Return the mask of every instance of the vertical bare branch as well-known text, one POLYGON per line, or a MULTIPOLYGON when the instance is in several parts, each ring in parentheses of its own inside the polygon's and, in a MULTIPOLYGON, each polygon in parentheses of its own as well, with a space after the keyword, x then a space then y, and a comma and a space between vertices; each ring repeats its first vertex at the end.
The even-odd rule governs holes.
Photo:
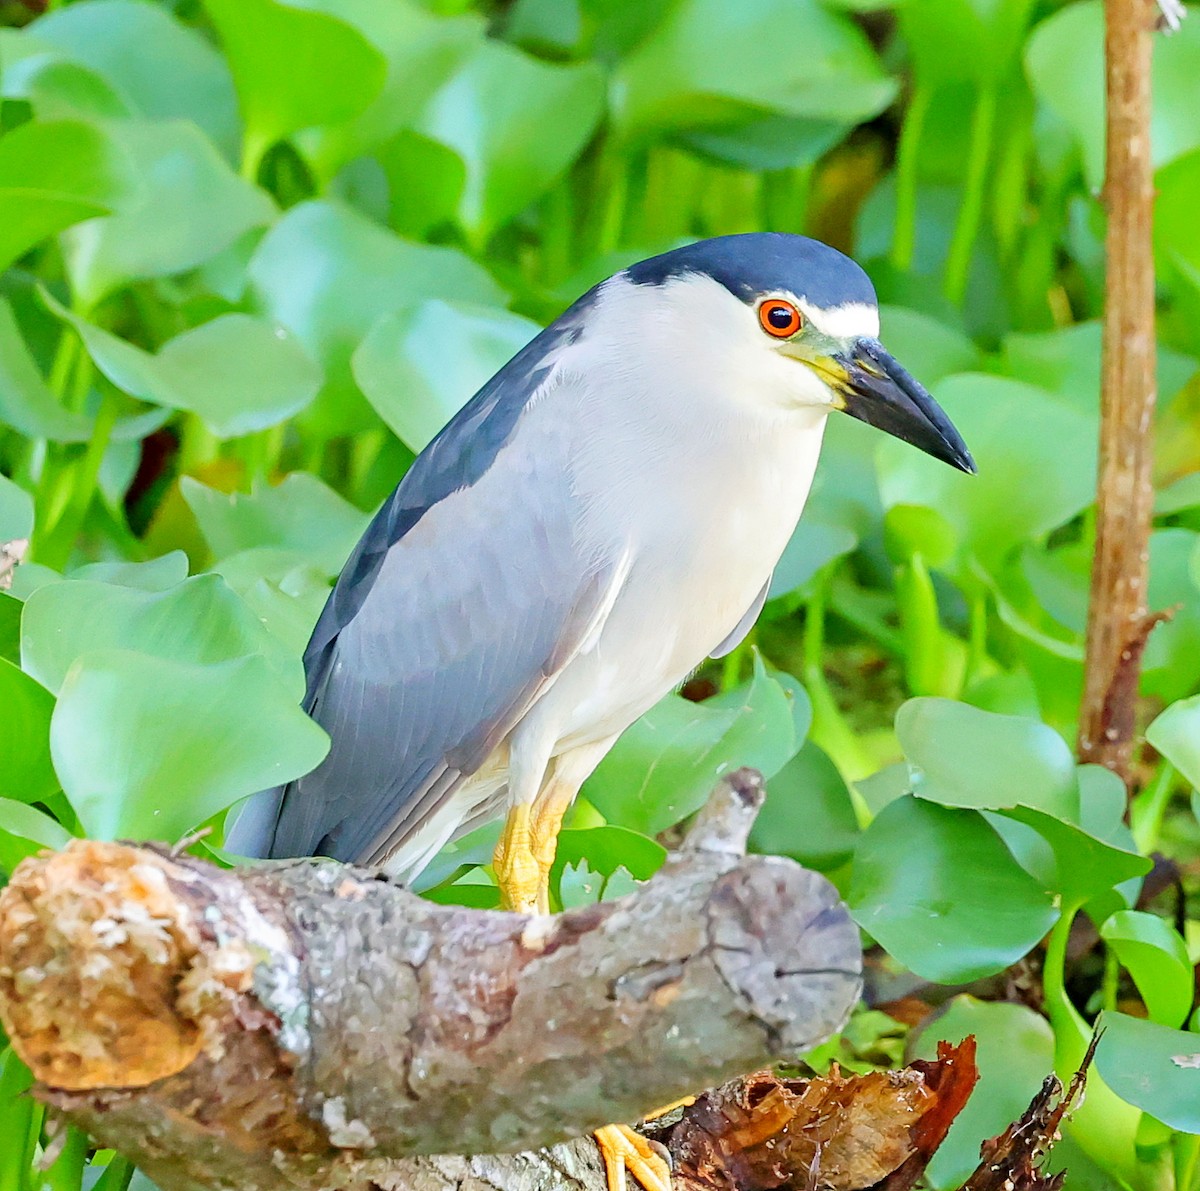
POLYGON ((1087 638, 1086 680, 1078 743, 1081 760, 1103 763, 1129 783, 1140 659, 1153 621, 1147 617, 1148 546, 1153 496, 1151 485, 1152 424, 1156 395, 1154 277, 1151 241, 1153 193, 1150 148, 1151 88, 1151 37, 1159 13, 1154 0, 1106 0, 1107 157, 1105 195, 1108 212, 1106 300, 1103 349, 1102 410, 1096 553, 1093 566, 1087 638))

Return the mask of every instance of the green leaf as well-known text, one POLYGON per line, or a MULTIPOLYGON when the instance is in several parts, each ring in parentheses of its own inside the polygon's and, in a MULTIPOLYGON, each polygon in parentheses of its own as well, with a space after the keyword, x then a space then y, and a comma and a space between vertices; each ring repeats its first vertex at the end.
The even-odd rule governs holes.
POLYGON ((1200 789, 1200 694, 1174 703, 1159 714, 1146 730, 1146 740, 1178 770, 1194 788, 1200 789))
POLYGON ((161 592, 184 582, 188 576, 188 557, 182 550, 176 550, 146 562, 106 561, 86 564, 70 571, 66 578, 73 580, 90 580, 148 591, 161 592))
POLYGON ((441 225, 455 222, 466 187, 466 166, 456 152, 434 140, 411 130, 402 130, 376 152, 375 156, 387 179, 389 195, 389 225, 402 235, 421 239, 441 225))
POLYGON ((1182 1025, 1191 1009, 1195 993, 1194 972, 1184 940, 1166 921, 1154 914, 1130 910, 1114 913, 1102 926, 1101 935, 1133 979, 1152 1020, 1164 1026, 1177 1027, 1182 1025))
POLYGON ((38 854, 43 848, 61 849, 72 839, 71 835, 59 823, 43 812, 22 802, 0 797, 0 869, 10 874, 23 859, 38 854))
POLYGON ((19 666, 20 649, 19 644, 22 603, 8 592, 0 591, 0 658, 19 666))
POLYGON ((906 368, 927 387, 938 383, 949 375, 977 370, 981 361, 980 351, 968 336, 931 316, 908 307, 884 304, 880 306, 881 339, 906 368))
POLYGON ((849 20, 809 0, 742 0, 735 6, 719 0, 685 0, 671 8, 662 22, 618 67, 612 88, 615 121, 626 138, 642 138, 679 130, 697 130, 745 123, 749 117, 774 114, 855 124, 880 112, 895 95, 895 83, 884 73, 865 35, 849 20))
POLYGON ((32 496, 15 483, 4 476, 0 474, 0 545, 14 540, 27 539, 31 536, 34 523, 34 502, 32 496))
POLYGON ((237 147, 239 124, 231 75, 220 54, 195 30, 180 23, 162 6, 142 0, 92 0, 88 3, 60 7, 38 19, 26 28, 39 42, 54 47, 73 62, 93 70, 120 99, 127 113, 157 120, 184 119, 193 121, 230 156, 237 147))
POLYGON ((911 50, 916 74, 926 86, 965 81, 981 86, 999 84, 1012 71, 1034 8, 1033 0, 908 0, 897 12, 905 39, 911 50))
POLYGON ((305 128, 348 121, 361 113, 381 91, 385 74, 384 58, 350 25, 325 13, 266 0, 205 0, 205 7, 220 35, 235 82, 245 127, 245 158, 255 165, 273 144, 305 128))
POLYGON ((843 526, 823 522, 816 515, 806 514, 797 525, 772 575, 768 596, 774 599, 804 587, 822 568, 834 560, 852 552, 858 546, 858 538, 852 530, 843 526))
POLYGON ((1074 762, 1070 749, 1055 731, 1039 721, 1023 717, 1000 715, 948 699, 927 697, 908 700, 896 714, 896 735, 912 769, 912 788, 916 796, 948 806, 994 809, 1019 805, 1043 809, 1075 820, 1080 814, 1074 762))
POLYGON ((836 869, 851 859, 861 835, 849 790, 833 762, 813 742, 808 742, 768 783, 766 801, 751 830, 750 845, 755 852, 788 856, 807 867, 826 872, 836 869))
POLYGON ((229 247, 242 233, 268 223, 275 214, 274 205, 266 194, 236 176, 204 134, 190 121, 151 122, 125 121, 108 125, 112 136, 131 158, 140 184, 135 199, 122 203, 112 216, 87 222, 66 235, 63 242, 73 289, 83 309, 90 309, 111 292, 138 280, 160 277, 192 269, 229 247))
POLYGON ((197 414, 218 438, 228 438, 263 430, 283 422, 310 404, 321 386, 322 372, 296 338, 287 331, 248 314, 228 313, 177 335, 152 354, 60 308, 60 313, 77 328, 98 368, 120 389, 141 401, 197 414))
POLYGON ((227 494, 207 487, 188 476, 181 480, 181 491, 215 557, 221 560, 250 548, 269 547, 292 551, 329 576, 338 573, 367 525, 369 518, 310 473, 297 472, 289 474, 278 486, 262 486, 250 494, 227 494))
POLYGON ((51 751, 62 786, 88 835, 100 839, 127 838, 173 841, 241 797, 301 776, 320 762, 328 748, 328 737, 298 706, 295 691, 286 689, 263 657, 245 656, 210 662, 184 661, 115 649, 88 652, 77 659, 66 676, 51 724, 51 751))
POLYGON ((90 124, 68 120, 27 123, 0 137, 0 272, 41 241, 71 225, 108 212, 124 200, 130 170, 124 155, 112 137, 90 124))
POLYGON ((936 1059, 938 1040, 957 1041, 971 1034, 976 1038, 980 1082, 951 1127, 949 1134, 932 1158, 926 1175, 932 1188, 959 1188, 978 1166, 981 1142, 1001 1133, 1027 1110, 1028 1105, 1054 1066, 1054 1034, 1044 1018, 1022 1004, 981 1001, 969 995, 954 996, 947 1008, 921 1029, 909 1046, 910 1057, 936 1059))
POLYGON ((52 695, 30 676, 9 661, 0 659, 0 707, 4 707, 4 715, 0 719, 0 755, 5 761, 0 767, 0 796, 27 803, 44 800, 58 790, 58 783, 50 759, 48 732, 55 700, 52 695))
POLYGON ((623 867, 637 880, 647 880, 660 869, 667 856, 666 849, 656 841, 638 832, 614 825, 564 830, 559 834, 555 864, 559 868, 585 861, 593 872, 608 877, 623 867))
POLYGON ((980 473, 972 477, 955 471, 897 440, 880 436, 877 452, 880 489, 885 507, 899 504, 922 505, 941 512, 985 564, 993 563, 1018 544, 1048 532, 1086 508, 1095 496, 1097 416, 1084 414, 1045 391, 1004 378, 979 374, 953 375, 936 387, 935 395, 974 452, 980 473))
POLYGON ((352 382, 350 356, 380 316, 432 297, 495 306, 503 303, 503 293, 483 268, 455 249, 404 241, 341 204, 321 201, 305 203, 291 209, 262 240, 249 264, 249 276, 261 307, 276 321, 293 332, 325 370, 326 382, 314 411, 325 434, 349 433, 379 424, 352 382))
MULTIPOLYGON (((1027 43, 1025 57, 1027 73, 1036 96, 1070 127, 1083 154, 1089 188, 1099 192, 1104 178, 1104 20, 1102 4, 1094 0, 1065 7, 1039 24, 1027 43)), ((1157 168, 1200 146, 1200 125, 1192 116, 1196 78, 1200 76, 1200 31, 1195 22, 1184 21, 1178 31, 1157 41, 1152 70, 1153 108, 1151 128, 1152 162, 1157 168)))
POLYGON ((479 244, 536 198, 576 160, 597 127, 604 107, 604 77, 596 63, 565 66, 546 64, 500 42, 488 41, 479 47, 431 101, 417 125, 418 130, 454 149, 467 165, 466 187, 458 210, 462 224, 479 244))
POLYGON ((1097 1023, 1103 1034, 1096 1055, 1096 1067, 1106 1083, 1120 1097, 1173 1129, 1193 1134, 1200 1132, 1200 1036, 1118 1013, 1105 1011, 1097 1023))
POLYGON ((299 658, 281 647, 219 575, 196 576, 165 591, 148 591, 85 580, 68 580, 39 588, 27 599, 22 624, 22 660, 25 671, 50 690, 59 692, 79 656, 97 650, 141 650, 144 654, 182 662, 206 664, 257 655, 298 703, 303 693, 304 680, 299 658))
POLYGON ((791 703, 783 687, 756 661, 756 673, 750 682, 698 705, 671 693, 627 729, 584 787, 583 793, 610 822, 653 836, 701 807, 721 776, 740 766, 752 766, 770 778, 797 750, 791 703))
POLYGON ((481 307, 435 299, 386 315, 376 322, 352 358, 353 374, 360 388, 386 423, 413 452, 420 452, 472 395, 541 329, 530 320, 494 307, 481 307))
POLYGON ((1193 561, 1200 549, 1200 534, 1182 527, 1167 527, 1153 532, 1150 541, 1150 575, 1147 596, 1150 608, 1171 608, 1174 613, 1170 620, 1155 627, 1148 640, 1142 663, 1144 693, 1168 703, 1192 694, 1200 683, 1200 595, 1193 571, 1193 561))
POLYGON ((27 29, 20 30, 0 28, 0 60, 5 68, 0 73, 0 98, 26 101, 41 120, 88 118, 122 118, 132 114, 128 106, 106 81, 92 70, 76 62, 48 42, 38 38, 27 29))
POLYGON ((949 808, 905 795, 887 805, 865 832, 857 848, 848 902, 856 921, 897 960, 924 978, 941 983, 966 982, 999 972, 1026 954, 1042 938, 1058 916, 1051 897, 1016 862, 995 832, 976 811, 949 808))

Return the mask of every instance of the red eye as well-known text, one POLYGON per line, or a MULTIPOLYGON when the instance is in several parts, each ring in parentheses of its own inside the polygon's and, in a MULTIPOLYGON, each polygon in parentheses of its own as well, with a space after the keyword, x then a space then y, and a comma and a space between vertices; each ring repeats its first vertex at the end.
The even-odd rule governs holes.
POLYGON ((803 316, 797 307, 791 302, 781 299, 769 299, 761 303, 758 310, 760 323, 763 329, 772 336, 781 339, 788 338, 797 333, 803 326, 803 316))

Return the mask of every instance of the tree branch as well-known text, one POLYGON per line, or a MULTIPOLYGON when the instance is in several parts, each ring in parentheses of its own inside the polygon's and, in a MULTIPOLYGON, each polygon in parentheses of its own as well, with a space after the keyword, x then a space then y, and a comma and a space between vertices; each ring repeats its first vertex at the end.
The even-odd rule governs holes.
POLYGON ((1077 745, 1081 760, 1105 764, 1130 784, 1130 768, 1141 657, 1154 622, 1147 614, 1148 547, 1152 510, 1152 425, 1156 396, 1154 272, 1151 239, 1153 192, 1150 137, 1152 32, 1159 16, 1155 0, 1106 0, 1107 143, 1105 198, 1108 209, 1106 303, 1103 339, 1102 404, 1096 550, 1093 564, 1088 623, 1085 690, 1077 745))
POLYGON ((858 930, 826 880, 782 859, 743 856, 746 835, 762 798, 761 779, 744 770, 720 785, 680 851, 635 896, 546 919, 433 905, 371 874, 327 861, 288 862, 224 872, 189 857, 123 845, 78 841, 62 853, 24 862, 0 897, 0 1014, 14 1046, 41 1082, 36 1094, 98 1138, 134 1158, 164 1189, 249 1188, 509 1188, 600 1186, 593 1147, 587 1142, 507 1159, 416 1158, 411 1155, 529 1150, 577 1137, 608 1121, 634 1120, 653 1106, 811 1047, 840 1027, 859 994, 858 930))

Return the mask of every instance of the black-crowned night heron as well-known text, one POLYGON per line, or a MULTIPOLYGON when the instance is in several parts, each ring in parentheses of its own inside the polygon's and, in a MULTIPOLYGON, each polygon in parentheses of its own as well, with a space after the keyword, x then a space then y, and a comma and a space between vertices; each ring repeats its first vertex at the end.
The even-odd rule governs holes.
MULTIPOLYGON (((546 913, 547 883, 562 817, 583 783, 623 730, 682 681, 705 657, 725 654, 741 641, 763 607, 772 572, 805 506, 830 410, 843 410, 967 472, 975 468, 964 442, 929 394, 882 348, 874 287, 856 263, 818 241, 767 232, 710 239, 640 262, 589 291, 505 365, 422 452, 368 528, 340 576, 306 649, 306 709, 333 738, 330 754, 314 772, 258 799, 247 809, 229 841, 233 850, 276 858, 318 854, 383 868, 400 877, 416 874, 447 841, 508 810, 494 865, 505 908, 546 913)), ((642 1146, 627 1164, 647 1186, 666 1175, 640 1140, 616 1135, 605 1146, 642 1146)))

